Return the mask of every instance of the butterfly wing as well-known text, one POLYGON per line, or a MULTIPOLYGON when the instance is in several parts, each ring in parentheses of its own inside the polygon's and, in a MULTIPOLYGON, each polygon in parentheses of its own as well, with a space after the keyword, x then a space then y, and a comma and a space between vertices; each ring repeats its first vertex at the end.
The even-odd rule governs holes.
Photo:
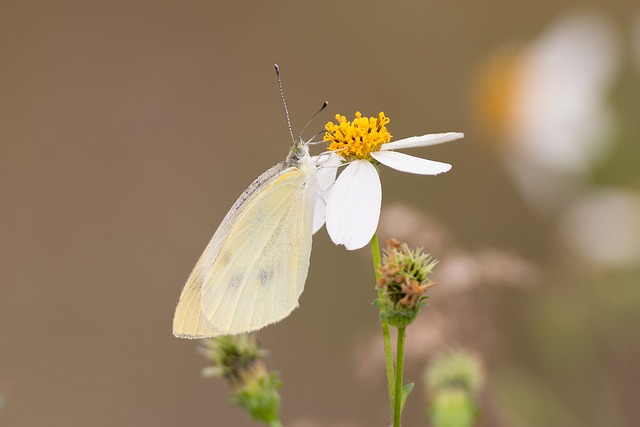
POLYGON ((287 167, 280 163, 262 175, 246 190, 229 212, 211 240, 187 281, 179 300, 174 319, 173 331, 176 336, 194 338, 241 333, 256 330, 282 319, 297 307, 299 297, 302 292, 308 271, 311 246, 314 194, 309 181, 314 178, 311 168, 287 167))

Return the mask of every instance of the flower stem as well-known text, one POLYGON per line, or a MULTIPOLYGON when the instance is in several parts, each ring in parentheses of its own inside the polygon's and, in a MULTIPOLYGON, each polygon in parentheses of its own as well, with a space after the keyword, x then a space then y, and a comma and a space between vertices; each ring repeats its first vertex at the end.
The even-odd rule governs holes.
POLYGON ((282 427, 282 424, 279 419, 277 419, 269 422, 269 426, 272 427, 282 427))
POLYGON ((394 405, 393 412, 393 427, 400 427, 400 423, 402 408, 403 377, 404 352, 404 348, 406 332, 406 327, 398 327, 397 339, 396 356, 395 385, 393 405, 394 405))
MULTIPOLYGON (((381 322, 385 355, 386 366, 388 385, 388 394, 392 412, 394 408, 394 378, 393 357, 391 345, 389 325, 387 320, 384 314, 386 310, 385 305, 380 305, 381 322)), ((381 256, 377 234, 374 233, 370 243, 375 271, 376 283, 380 278, 381 256)), ((380 301, 384 295, 382 289, 378 288, 377 290, 380 301)))

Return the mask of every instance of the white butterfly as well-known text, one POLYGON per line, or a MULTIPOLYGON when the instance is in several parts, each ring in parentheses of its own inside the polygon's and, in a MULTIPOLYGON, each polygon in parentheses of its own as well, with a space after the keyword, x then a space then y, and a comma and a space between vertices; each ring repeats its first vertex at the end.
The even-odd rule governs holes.
POLYGON ((298 305, 298 300, 303 290, 309 267, 313 233, 324 224, 324 203, 318 175, 322 175, 322 181, 329 183, 335 180, 335 168, 328 168, 326 173, 317 173, 316 159, 310 157, 307 143, 297 139, 293 144, 285 161, 271 168, 258 177, 242 194, 227 214, 197 263, 181 293, 174 317, 173 334, 178 337, 197 338, 243 333, 256 330, 287 317, 298 305))

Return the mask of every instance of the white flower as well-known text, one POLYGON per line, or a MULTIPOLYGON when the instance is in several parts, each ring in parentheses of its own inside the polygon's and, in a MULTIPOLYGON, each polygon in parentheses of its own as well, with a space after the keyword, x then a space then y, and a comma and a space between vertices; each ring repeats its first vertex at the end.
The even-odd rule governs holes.
POLYGON ((580 11, 569 14, 556 21, 539 36, 522 47, 499 52, 488 64, 479 85, 479 113, 493 140, 502 139, 497 146, 509 171, 528 202, 541 213, 552 213, 565 204, 589 175, 597 164, 604 159, 611 145, 615 123, 608 99, 619 68, 619 48, 615 28, 605 17, 593 12, 580 11))
POLYGON ((453 167, 449 164, 415 157, 393 150, 434 145, 462 138, 464 134, 456 132, 433 134, 412 137, 389 143, 391 136, 384 127, 390 120, 381 112, 377 118, 363 118, 358 111, 353 122, 348 122, 344 116, 337 115, 338 125, 330 122, 326 125, 325 141, 330 142, 329 150, 349 164, 336 180, 328 196, 326 208, 326 228, 333 242, 344 245, 349 251, 361 248, 369 242, 377 229, 381 206, 382 192, 378 171, 372 162, 379 163, 400 171, 423 175, 435 175, 449 171, 453 167))

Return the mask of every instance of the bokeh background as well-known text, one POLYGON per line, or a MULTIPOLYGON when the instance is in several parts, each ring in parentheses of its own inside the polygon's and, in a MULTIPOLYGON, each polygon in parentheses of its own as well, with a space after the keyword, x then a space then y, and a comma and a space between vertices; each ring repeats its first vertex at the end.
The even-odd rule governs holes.
MULTIPOLYGON (((408 332, 408 379, 418 383, 405 411, 405 425, 427 425, 423 371, 435 353, 452 347, 477 353, 486 369, 486 384, 479 397, 485 426, 636 426, 640 421, 637 393, 640 382, 640 122, 640 6, 635 0, 510 2, 506 1, 299 2, 139 1, 4 1, 0 10, 0 426, 250 426, 247 416, 228 402, 228 385, 199 375, 207 361, 196 352, 197 342, 173 338, 170 326, 179 291, 209 238, 238 195, 258 174, 285 157, 290 141, 272 66, 280 63, 294 130, 300 130, 325 99, 330 101, 329 110, 311 123, 309 137, 336 113, 376 115, 381 109, 392 119, 388 129, 396 137, 447 131, 465 131, 465 140, 413 151, 417 155, 454 164, 452 172, 434 178, 383 170, 384 207, 380 237, 394 236, 425 247, 441 260, 430 305, 408 332)), ((284 382, 282 415, 285 426, 386 426, 388 415, 370 256, 366 248, 353 253, 333 246, 322 229, 315 237, 310 273, 300 307, 287 320, 261 331, 260 339, 269 352, 268 365, 281 373, 284 382)))

